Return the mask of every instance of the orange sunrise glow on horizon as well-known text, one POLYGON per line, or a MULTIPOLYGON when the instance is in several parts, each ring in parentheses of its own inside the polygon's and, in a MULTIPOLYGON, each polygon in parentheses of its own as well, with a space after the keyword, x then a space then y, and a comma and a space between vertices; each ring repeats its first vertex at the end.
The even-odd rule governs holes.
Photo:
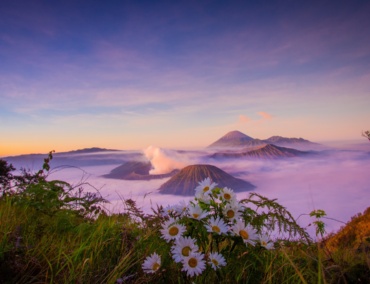
POLYGON ((306 1, 302 2, 288 1, 188 1, 184 2, 170 1, 6 1, 0 3, 0 157, 33 153, 60 152, 91 147, 125 150, 142 150, 151 145, 175 149, 204 148, 229 131, 238 130, 254 138, 263 139, 276 135, 287 137, 301 137, 315 142, 328 141, 364 141, 361 132, 370 129, 370 38, 368 34, 370 26, 370 3, 366 1, 306 1))

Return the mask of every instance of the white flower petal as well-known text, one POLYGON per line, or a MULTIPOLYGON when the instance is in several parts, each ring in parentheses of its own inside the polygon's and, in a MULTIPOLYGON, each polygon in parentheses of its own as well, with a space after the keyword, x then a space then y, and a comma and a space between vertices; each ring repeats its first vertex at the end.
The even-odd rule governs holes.
POLYGON ((161 265, 161 258, 157 253, 153 253, 153 254, 147 257, 142 265, 142 268, 145 273, 154 273, 158 270, 161 265))
POLYGON ((195 244, 196 240, 191 238, 192 237, 181 237, 176 240, 175 244, 172 248, 171 250, 173 255, 172 256, 176 263, 177 262, 181 262, 184 258, 185 257, 189 256, 190 254, 198 251, 199 247, 195 244))
POLYGON ((234 224, 231 230, 233 231, 235 235, 241 236, 245 244, 248 244, 255 245, 255 241, 259 238, 258 237, 255 230, 252 226, 248 225, 246 226, 243 221, 240 221, 240 220, 235 224, 234 224))
POLYGON ((226 234, 228 231, 228 227, 226 223, 220 218, 222 217, 211 217, 209 220, 207 225, 206 226, 208 232, 219 234, 226 234))
POLYGON ((195 275, 199 275, 204 271, 205 267, 204 255, 200 253, 192 253, 187 257, 185 257, 182 262, 183 266, 182 271, 186 271, 187 275, 191 277, 195 275))
POLYGON ((226 265, 226 261, 224 257, 220 254, 216 252, 217 253, 210 253, 208 258, 208 262, 212 267, 215 271, 218 267, 219 268, 226 265))
POLYGON ((180 224, 177 224, 175 219, 171 218, 169 220, 164 223, 161 230, 162 238, 163 238, 168 242, 172 240, 179 239, 177 238, 181 237, 186 230, 186 227, 180 224))

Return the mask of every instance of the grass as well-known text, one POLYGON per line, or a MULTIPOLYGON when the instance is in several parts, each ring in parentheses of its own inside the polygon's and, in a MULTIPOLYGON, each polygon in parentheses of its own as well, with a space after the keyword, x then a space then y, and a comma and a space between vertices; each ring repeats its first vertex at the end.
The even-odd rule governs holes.
POLYGON ((256 247, 254 251, 248 250, 240 250, 236 252, 237 257, 229 261, 228 266, 216 272, 210 269, 198 277, 191 279, 185 275, 177 264, 171 261, 168 247, 159 236, 159 226, 148 226, 132 220, 128 214, 114 215, 109 216, 102 214, 95 220, 91 221, 63 211, 54 216, 43 215, 32 207, 14 206, 8 199, 1 199, 0 204, 0 275, 1 283, 117 283, 120 279, 126 283, 189 283, 194 280, 198 283, 320 283, 368 283, 370 258, 367 253, 343 248, 330 254, 325 249, 314 243, 289 242, 273 250, 263 250, 256 247), (144 257, 155 251, 163 256, 162 269, 154 274, 145 274, 141 268, 144 257))
MULTIPOLYGON (((370 270, 369 239, 365 237, 363 228, 368 228, 370 210, 353 218, 351 228, 343 228, 338 234, 319 242, 314 242, 307 237, 307 233, 297 225, 288 211, 273 200, 269 200, 254 193, 242 202, 262 209, 262 214, 247 207, 242 217, 258 229, 271 228, 285 232, 286 237, 275 241, 273 249, 267 249, 258 243, 254 246, 245 244, 240 236, 218 235, 205 231, 203 222, 187 217, 180 218, 179 222, 187 228, 186 234, 197 240, 197 244, 204 255, 211 251, 221 253, 227 260, 227 265, 214 271, 209 265, 199 276, 190 277, 182 271, 182 264, 173 262, 170 244, 163 239, 160 231, 166 218, 158 208, 151 214, 144 214, 132 200, 122 200, 125 210, 120 214, 109 214, 99 209, 99 203, 104 202, 99 196, 85 195, 78 189, 78 195, 73 195, 75 191, 66 182, 48 181, 42 170, 27 179, 17 179, 5 171, 5 179, 0 180, 0 188, 2 192, 0 199, 0 283, 175 283, 267 283, 271 284, 294 283, 370 283, 370 270), (161 256, 161 267, 153 273, 146 274, 141 267, 145 259, 155 251, 161 256), (358 234, 355 225, 362 228, 358 234), (11 180, 14 187, 9 187, 11 180)), ((215 212, 221 216, 224 203, 212 201, 208 204, 200 202, 203 209, 215 212)), ((316 221, 318 225, 323 226, 322 221, 316 221)))
POLYGON ((14 206, 6 200, 1 200, 0 205, 1 218, 0 231, 1 242, 0 253, 1 262, 0 269, 0 279, 5 283, 112 283, 131 268, 139 263, 134 253, 135 249, 135 231, 126 219, 121 216, 100 216, 97 220, 91 221, 74 216, 62 211, 58 214, 52 217, 41 214, 32 208, 14 206))

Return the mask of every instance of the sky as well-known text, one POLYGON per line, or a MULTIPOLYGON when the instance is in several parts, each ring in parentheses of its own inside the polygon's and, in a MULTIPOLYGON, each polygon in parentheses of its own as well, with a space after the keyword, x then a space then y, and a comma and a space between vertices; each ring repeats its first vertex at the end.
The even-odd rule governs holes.
POLYGON ((339 140, 362 140, 361 132, 370 129, 370 16, 370 1, 113 1, 33 1, 1 0, 0 5, 0 156, 33 153, 46 153, 53 149, 58 152, 91 147, 127 150, 144 149, 151 145, 168 148, 206 147, 229 131, 238 130, 252 137, 263 139, 276 135, 287 137, 301 137, 315 142, 339 140))

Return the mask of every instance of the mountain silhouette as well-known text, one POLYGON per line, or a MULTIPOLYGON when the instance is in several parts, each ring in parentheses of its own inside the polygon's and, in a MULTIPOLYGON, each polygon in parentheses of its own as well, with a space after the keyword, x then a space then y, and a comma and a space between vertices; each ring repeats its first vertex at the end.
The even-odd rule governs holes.
POLYGON ((119 151, 119 150, 114 149, 110 149, 95 147, 91 147, 93 148, 86 148, 75 150, 70 151, 66 152, 61 152, 58 154, 84 154, 100 152, 104 152, 119 151))
POLYGON ((231 131, 226 134, 216 141, 208 146, 208 148, 226 148, 233 149, 248 148, 270 144, 277 145, 275 146, 294 148, 300 150, 319 150, 324 146, 310 141, 302 138, 288 138, 280 136, 273 136, 269 138, 264 140, 258 139, 253 138, 239 131, 231 131))
POLYGON ((231 131, 207 147, 210 147, 208 148, 226 147, 245 146, 246 143, 254 140, 252 137, 248 136, 243 133, 239 131, 231 131))
POLYGON ((260 146, 241 152, 218 152, 209 156, 212 158, 239 158, 244 157, 264 159, 274 159, 283 158, 296 157, 311 154, 312 152, 296 150, 296 149, 281 147, 275 145, 269 144, 264 145, 260 146))
POLYGON ((151 175, 150 172, 153 168, 150 162, 129 161, 113 169, 109 174, 103 175, 103 177, 108 178, 128 180, 147 180, 164 178, 172 176, 180 170, 175 170, 167 174, 163 174, 151 175))
POLYGON ((308 140, 306 140, 302 138, 288 138, 280 136, 273 136, 269 138, 264 140, 265 141, 268 143, 274 144, 276 145, 280 143, 313 143, 308 140))
POLYGON ((263 141, 272 144, 279 146, 288 147, 292 147, 300 150, 301 149, 305 149, 310 148, 311 150, 316 149, 322 149, 324 146, 321 144, 313 142, 310 141, 302 138, 290 138, 279 136, 273 136, 263 141))
POLYGON ((214 182, 218 184, 218 187, 228 187, 232 189, 236 192, 247 191, 252 190, 256 187, 254 185, 248 182, 238 178, 234 177, 220 169, 212 165, 207 165, 202 164, 198 165, 194 165, 188 166, 184 168, 161 186, 158 191, 163 194, 169 194, 187 196, 193 196, 195 193, 195 189, 199 183, 208 177, 214 182))

